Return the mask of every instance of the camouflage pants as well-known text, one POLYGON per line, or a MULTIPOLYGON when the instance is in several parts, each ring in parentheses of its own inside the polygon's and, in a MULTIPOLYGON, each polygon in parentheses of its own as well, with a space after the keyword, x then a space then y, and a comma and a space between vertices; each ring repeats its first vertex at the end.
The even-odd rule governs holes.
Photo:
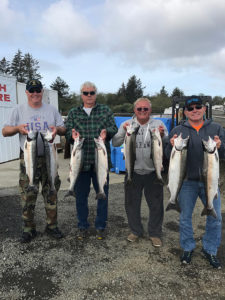
POLYGON ((37 157, 37 167, 34 182, 35 188, 36 186, 36 191, 28 189, 29 183, 29 179, 26 173, 24 158, 22 153, 20 157, 20 165, 19 186, 21 198, 22 209, 23 231, 26 232, 30 232, 31 230, 36 228, 34 221, 34 216, 35 206, 37 198, 39 187, 39 183, 41 183, 42 189, 42 193, 44 200, 45 207, 47 219, 46 220, 47 226, 52 229, 57 226, 57 193, 60 187, 61 182, 58 175, 55 180, 55 185, 56 191, 54 192, 50 191, 50 185, 48 180, 46 164, 44 157, 37 157))

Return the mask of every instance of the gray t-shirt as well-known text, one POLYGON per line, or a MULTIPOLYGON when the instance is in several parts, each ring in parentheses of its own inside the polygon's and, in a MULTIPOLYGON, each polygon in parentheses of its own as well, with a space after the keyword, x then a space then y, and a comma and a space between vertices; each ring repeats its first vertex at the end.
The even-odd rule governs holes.
POLYGON ((115 147, 121 146, 123 144, 126 133, 122 125, 126 122, 139 124, 141 126, 140 127, 136 136, 136 158, 134 168, 135 172, 141 175, 149 174, 150 173, 155 170, 153 162, 151 158, 151 136, 149 130, 152 130, 159 127, 161 124, 164 128, 164 133, 165 137, 168 136, 168 131, 166 127, 162 121, 160 120, 155 119, 151 118, 149 120, 146 124, 142 125, 137 121, 136 117, 133 117, 133 118, 126 121, 121 124, 119 129, 117 133, 112 139, 112 145, 115 147))
MULTIPOLYGON (((40 108, 33 108, 26 104, 19 105, 13 110, 9 119, 3 126, 16 126, 22 124, 27 124, 27 129, 29 130, 41 132, 45 132, 49 129, 49 126, 64 126, 63 120, 57 109, 53 106, 49 104, 43 103, 40 108)), ((38 154, 39 156, 43 155, 44 151, 42 138, 39 133, 38 138, 38 154)), ((19 134, 20 146, 23 151, 24 144, 26 137, 25 135, 19 134)))

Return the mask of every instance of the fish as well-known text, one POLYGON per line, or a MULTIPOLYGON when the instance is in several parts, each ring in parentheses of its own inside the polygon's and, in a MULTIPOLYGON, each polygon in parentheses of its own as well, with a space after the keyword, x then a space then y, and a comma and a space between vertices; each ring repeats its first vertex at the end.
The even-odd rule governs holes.
POLYGON ((154 129, 155 130, 150 131, 152 143, 151 144, 151 150, 152 158, 158 181, 163 184, 164 182, 162 177, 161 172, 163 169, 163 149, 161 136, 158 128, 154 129))
POLYGON ((125 164, 126 174, 127 172, 126 184, 130 184, 132 181, 133 174, 136 157, 136 136, 140 126, 138 125, 134 126, 136 125, 129 124, 127 127, 124 143, 124 150, 125 164))
POLYGON ((188 140, 189 140, 189 136, 185 139, 182 138, 182 134, 181 134, 176 138, 174 140, 174 145, 171 152, 169 164, 168 177, 168 187, 170 194, 169 204, 167 206, 166 211, 171 210, 169 209, 174 209, 180 212, 180 210, 177 199, 179 193, 186 173, 187 150, 188 140))
POLYGON ((94 138, 95 144, 95 167, 97 178, 98 185, 99 189, 97 195, 96 194, 96 199, 106 199, 106 196, 104 191, 104 187, 107 182, 108 170, 108 157, 106 148, 103 139, 99 136, 98 138, 94 138))
POLYGON ((83 148, 82 150, 84 140, 86 139, 78 137, 74 139, 74 143, 73 148, 71 152, 70 165, 69 180, 70 184, 69 189, 65 196, 66 197, 70 196, 74 196, 75 197, 74 187, 83 165, 83 148))
POLYGON ((26 173, 29 179, 28 191, 32 190, 36 192, 38 191, 36 186, 34 184, 34 180, 36 171, 37 163, 37 140, 38 132, 30 131, 29 131, 26 138, 24 145, 24 150, 23 148, 24 154, 24 159, 26 171, 26 173))
POLYGON ((44 144, 44 153, 46 164, 47 170, 48 180, 50 187, 50 193, 55 193, 56 191, 55 184, 55 180, 58 175, 58 157, 56 144, 49 141, 53 141, 52 132, 48 130, 46 132, 42 133, 43 132, 40 133, 44 144))
POLYGON ((209 137, 208 141, 202 140, 203 144, 204 153, 204 157, 202 173, 204 182, 206 198, 206 204, 203 210, 202 211, 201 215, 210 215, 214 217, 214 218, 218 218, 215 210, 213 206, 213 202, 218 196, 217 191, 218 193, 219 179, 219 156, 215 141, 210 137, 209 137))

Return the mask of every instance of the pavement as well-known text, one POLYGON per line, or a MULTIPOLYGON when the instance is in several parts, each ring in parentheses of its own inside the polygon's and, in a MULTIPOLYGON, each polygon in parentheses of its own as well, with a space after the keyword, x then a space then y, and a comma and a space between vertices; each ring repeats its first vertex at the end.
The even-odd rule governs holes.
MULTIPOLYGON (((18 186, 19 176, 19 159, 0 164, 0 189, 5 188, 15 187, 18 186)), ((58 158, 59 168, 58 170, 61 181, 61 190, 67 190, 69 186, 69 182, 67 180, 69 176, 69 165, 70 159, 64 159, 64 153, 62 152, 58 154, 58 158)), ((114 184, 123 182, 124 178, 124 174, 118 174, 111 172, 109 174, 110 180, 110 184, 114 184)))

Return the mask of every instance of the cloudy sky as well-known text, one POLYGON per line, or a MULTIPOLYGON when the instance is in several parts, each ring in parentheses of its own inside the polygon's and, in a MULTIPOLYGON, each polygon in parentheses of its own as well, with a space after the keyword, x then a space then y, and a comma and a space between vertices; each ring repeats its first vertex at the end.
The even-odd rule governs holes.
POLYGON ((0 0, 0 35, 1 39, 0 48, 0 60, 4 57, 10 61, 19 48, 23 54, 29 52, 39 63, 43 82, 47 87, 59 76, 69 84, 71 91, 78 93, 81 83, 87 80, 94 81, 101 92, 116 92, 123 82, 127 82, 128 78, 135 74, 142 82, 146 93, 152 95, 158 92, 163 85, 170 94, 175 87, 182 89, 186 95, 202 93, 206 95, 225 97, 225 0, 219 0, 19 0, 0 0))

